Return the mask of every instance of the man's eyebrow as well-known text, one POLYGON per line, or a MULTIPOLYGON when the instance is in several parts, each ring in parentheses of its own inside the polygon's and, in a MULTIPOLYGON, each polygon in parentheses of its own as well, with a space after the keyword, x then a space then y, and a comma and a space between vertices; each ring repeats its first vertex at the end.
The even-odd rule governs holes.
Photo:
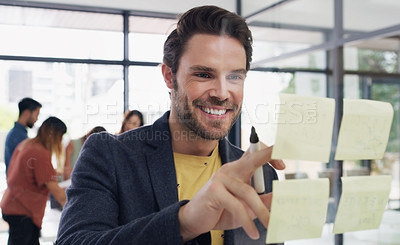
POLYGON ((216 70, 212 68, 205 66, 195 65, 197 66, 194 66, 190 67, 190 70, 195 71, 213 72, 217 71, 216 70))
MULTIPOLYGON (((199 66, 194 66, 190 67, 190 70, 195 71, 214 72, 216 71, 216 70, 210 67, 204 66, 197 65, 199 66)), ((246 74, 247 72, 247 70, 245 69, 236 69, 229 72, 233 73, 237 73, 246 74)))
POLYGON ((247 70, 245 69, 239 69, 231 71, 233 73, 239 73, 246 74, 247 72, 247 70))

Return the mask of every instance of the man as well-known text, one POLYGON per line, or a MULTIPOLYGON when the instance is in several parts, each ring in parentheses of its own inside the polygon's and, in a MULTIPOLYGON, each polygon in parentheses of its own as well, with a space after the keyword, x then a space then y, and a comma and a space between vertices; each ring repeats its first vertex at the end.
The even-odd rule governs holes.
POLYGON ((170 34, 165 43, 162 70, 165 82, 171 93, 171 111, 166 113, 152 125, 142 127, 117 136, 101 133, 90 137, 85 144, 72 175, 72 183, 67 192, 68 201, 62 214, 58 235, 57 244, 223 244, 265 244, 265 228, 268 222, 271 193, 259 196, 250 184, 253 172, 259 167, 264 165, 266 191, 271 192, 272 180, 277 178, 275 170, 265 162, 269 161, 278 169, 284 169, 284 162, 271 160, 271 147, 251 154, 244 153, 229 143, 225 137, 240 113, 243 96, 243 82, 250 65, 252 52, 250 32, 245 22, 240 16, 214 6, 205 6, 192 9, 182 15, 176 29, 170 34))
POLYGON ((5 155, 6 175, 12 155, 17 145, 22 141, 27 138, 27 131, 26 127, 32 128, 37 120, 42 106, 39 102, 31 98, 24 98, 18 103, 19 113, 18 119, 15 123, 14 126, 7 135, 5 143, 5 155))

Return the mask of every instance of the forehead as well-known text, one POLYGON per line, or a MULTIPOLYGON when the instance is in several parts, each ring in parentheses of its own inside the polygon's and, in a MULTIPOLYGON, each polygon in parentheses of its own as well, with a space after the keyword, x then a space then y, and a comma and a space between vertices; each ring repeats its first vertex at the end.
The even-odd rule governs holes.
POLYGON ((235 66, 235 70, 236 69, 246 68, 246 55, 244 47, 240 42, 240 41, 232 37, 224 35, 198 34, 194 34, 188 41, 185 46, 181 59, 180 63, 185 64, 185 62, 196 63, 207 65, 206 63, 210 63, 211 67, 215 66, 216 64, 225 65, 235 66))
POLYGON ((134 114, 135 115, 131 115, 128 119, 130 121, 134 121, 139 120, 139 119, 138 115, 134 114))

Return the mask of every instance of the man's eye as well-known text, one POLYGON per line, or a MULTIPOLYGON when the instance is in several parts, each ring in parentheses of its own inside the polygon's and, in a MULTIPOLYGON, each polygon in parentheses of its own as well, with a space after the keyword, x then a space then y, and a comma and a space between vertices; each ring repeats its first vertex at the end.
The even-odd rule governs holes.
POLYGON ((203 73, 197 73, 196 76, 202 78, 210 78, 211 76, 209 74, 203 73))
POLYGON ((230 80, 243 80, 243 76, 239 75, 229 75, 228 78, 230 80))

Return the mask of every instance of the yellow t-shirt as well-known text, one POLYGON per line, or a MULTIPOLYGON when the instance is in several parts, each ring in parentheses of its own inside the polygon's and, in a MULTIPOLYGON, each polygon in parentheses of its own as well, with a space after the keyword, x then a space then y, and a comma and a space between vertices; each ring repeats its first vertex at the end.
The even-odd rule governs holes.
MULTIPOLYGON (((177 181, 178 194, 179 200, 188 200, 192 199, 195 194, 204 186, 211 177, 221 166, 221 159, 219 155, 218 144, 210 156, 199 156, 176 153, 174 151, 174 158, 176 171, 177 181)), ((223 245, 223 230, 211 230, 212 245, 223 245)))

